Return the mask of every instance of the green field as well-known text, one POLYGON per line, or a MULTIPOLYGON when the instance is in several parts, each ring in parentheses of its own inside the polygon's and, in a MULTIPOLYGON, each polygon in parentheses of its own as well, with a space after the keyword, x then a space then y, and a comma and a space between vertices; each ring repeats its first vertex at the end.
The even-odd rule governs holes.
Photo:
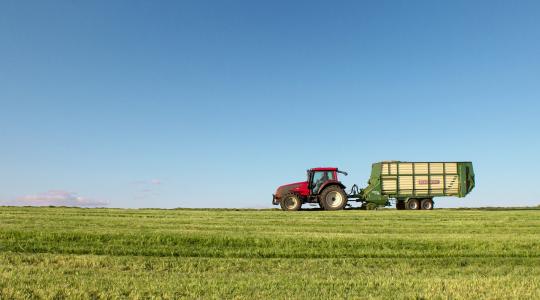
POLYGON ((283 212, 279 211, 191 210, 150 210, 0 207, 0 299, 51 298, 276 298, 377 298, 384 299, 439 298, 540 299, 540 210, 463 210, 397 211, 393 210, 324 212, 320 211, 283 212))

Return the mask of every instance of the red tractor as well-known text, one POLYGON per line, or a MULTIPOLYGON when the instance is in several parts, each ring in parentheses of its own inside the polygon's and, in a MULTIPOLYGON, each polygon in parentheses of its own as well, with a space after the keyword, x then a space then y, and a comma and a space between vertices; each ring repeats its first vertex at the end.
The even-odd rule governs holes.
POLYGON ((312 168, 307 171, 307 181, 300 182, 283 185, 277 188, 276 192, 273 196, 272 204, 276 205, 279 204, 283 210, 294 211, 300 209, 303 203, 318 203, 323 210, 340 210, 344 208, 348 201, 348 197, 345 191, 345 187, 338 179, 338 173, 346 175, 348 174, 335 168, 312 168))

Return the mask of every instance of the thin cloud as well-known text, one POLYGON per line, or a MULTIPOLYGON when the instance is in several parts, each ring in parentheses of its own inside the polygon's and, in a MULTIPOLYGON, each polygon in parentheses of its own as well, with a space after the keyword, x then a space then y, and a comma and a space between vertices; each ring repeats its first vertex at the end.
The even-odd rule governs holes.
POLYGON ((162 183, 162 181, 158 179, 151 179, 150 181, 149 179, 149 184, 154 185, 161 185, 162 183))
POLYGON ((159 179, 149 179, 147 180, 136 180, 132 182, 133 184, 138 185, 161 185, 162 183, 163 182, 159 179))
POLYGON ((92 199, 80 196, 76 193, 60 190, 52 190, 44 193, 28 195, 17 198, 13 200, 0 203, 0 205, 19 206, 63 206, 86 207, 101 207, 106 206, 109 204, 103 201, 92 199))
POLYGON ((151 201, 155 199, 159 196, 159 191, 163 185, 163 181, 154 177, 153 179, 136 180, 131 182, 134 188, 132 196, 134 200, 141 201, 151 201))

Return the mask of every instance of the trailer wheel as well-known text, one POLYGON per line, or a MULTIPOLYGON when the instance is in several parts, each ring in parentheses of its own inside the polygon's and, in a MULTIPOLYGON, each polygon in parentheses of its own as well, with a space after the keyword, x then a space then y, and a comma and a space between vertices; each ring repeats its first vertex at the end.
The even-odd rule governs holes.
POLYGON ((405 201, 401 200, 398 200, 396 203, 396 209, 399 210, 404 210, 405 208, 405 201))
POLYGON ((409 210, 415 210, 420 209, 420 204, 418 199, 409 199, 406 203, 406 209, 409 210))
POLYGON ((366 207, 365 205, 366 210, 376 210, 378 207, 378 205, 374 203, 367 203, 366 207))
POLYGON ((336 185, 332 185, 324 189, 320 197, 320 201, 324 210, 340 210, 344 208, 348 201, 347 196, 341 187, 336 185))
POLYGON ((434 206, 433 200, 431 199, 425 199, 421 201, 421 209, 424 210, 432 210, 434 206))
POLYGON ((280 203, 282 210, 287 211, 297 211, 301 208, 302 202, 299 196, 293 193, 289 193, 284 195, 281 200, 280 203))

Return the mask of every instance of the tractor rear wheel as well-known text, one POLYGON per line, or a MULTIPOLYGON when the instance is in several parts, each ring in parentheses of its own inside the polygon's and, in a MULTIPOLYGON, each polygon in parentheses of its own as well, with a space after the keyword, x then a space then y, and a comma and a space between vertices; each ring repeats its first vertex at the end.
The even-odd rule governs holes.
POLYGON ((302 201, 298 195, 293 193, 288 193, 290 194, 285 194, 282 198, 280 202, 280 205, 283 211, 297 211, 301 208, 302 202, 302 201))
POLYGON ((324 210, 340 210, 344 208, 348 201, 347 196, 341 187, 336 185, 332 185, 324 189, 320 196, 320 201, 324 210))
POLYGON ((423 199, 421 202, 421 209, 424 210, 432 210, 434 206, 433 200, 431 199, 423 199))
POLYGON ((415 210, 420 209, 420 204, 418 199, 409 199, 406 203, 406 209, 409 210, 415 210))

